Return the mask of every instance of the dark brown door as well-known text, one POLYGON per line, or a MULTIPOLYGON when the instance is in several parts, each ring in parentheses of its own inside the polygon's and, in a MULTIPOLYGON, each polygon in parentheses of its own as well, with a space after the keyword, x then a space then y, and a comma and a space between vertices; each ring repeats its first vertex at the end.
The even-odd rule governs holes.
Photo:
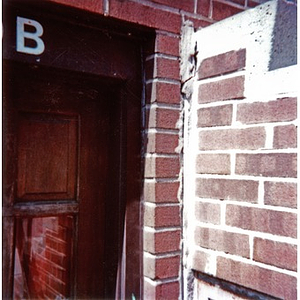
POLYGON ((122 225, 124 210, 122 202, 122 190, 123 174, 121 166, 122 156, 121 138, 122 134, 122 111, 120 103, 120 87, 118 83, 80 76, 76 73, 61 72, 45 68, 30 67, 15 63, 4 64, 4 77, 8 79, 4 83, 4 143, 5 157, 4 165, 8 172, 4 181, 5 195, 11 208, 5 220, 5 224, 10 224, 4 234, 4 242, 10 250, 11 259, 13 272, 12 290, 15 299, 38 298, 97 298, 112 297, 115 289, 122 225))

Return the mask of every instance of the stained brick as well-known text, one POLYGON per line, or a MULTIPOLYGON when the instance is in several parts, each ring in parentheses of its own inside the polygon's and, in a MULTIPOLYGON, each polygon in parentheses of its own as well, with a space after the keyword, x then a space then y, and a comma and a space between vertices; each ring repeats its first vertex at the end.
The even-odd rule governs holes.
POLYGON ((230 164, 230 155, 228 154, 200 154, 197 156, 196 167, 196 172, 200 174, 230 174, 231 165, 230 164))
POLYGON ((246 180, 222 179, 212 179, 198 178, 196 182, 197 187, 196 188, 196 195, 201 198, 207 198, 225 200, 229 200, 244 201, 249 202, 256 203, 258 198, 258 181, 246 180))
POLYGON ((293 153, 268 153, 264 154, 237 154, 236 159, 236 173, 243 175, 265 176, 272 177, 297 177, 297 154, 293 153))
POLYGON ((264 123, 269 122, 276 122, 291 121, 296 119, 297 115, 297 98, 283 98, 275 101, 263 102, 259 102, 244 104, 239 104, 237 111, 237 120, 244 124, 264 123))
POLYGON ((152 279, 163 279, 167 278, 178 277, 179 273, 180 260, 180 256, 176 254, 176 256, 161 257, 149 256, 144 256, 144 275, 152 279))
POLYGON ((292 148, 296 148, 297 146, 297 129, 295 125, 287 125, 285 126, 278 126, 274 127, 274 133, 273 148, 278 149, 292 148))
POLYGON ((237 76, 212 82, 200 84, 199 89, 199 97, 198 99, 199 103, 207 103, 226 100, 236 99, 240 99, 244 98, 244 80, 245 80, 244 76, 237 76))
POLYGON ((297 206, 297 184, 295 183, 281 182, 265 182, 264 185, 264 203, 268 205, 281 206, 285 207, 296 208, 297 206))
POLYGON ((232 110, 233 106, 231 105, 224 105, 222 106, 218 106, 214 107, 204 108, 198 110, 198 127, 205 127, 220 126, 231 125, 232 121, 232 110))
POLYGON ((180 85, 178 84, 174 84, 162 82, 154 82, 150 84, 147 84, 146 91, 147 103, 151 103, 158 102, 156 103, 175 104, 180 104, 181 99, 180 98, 180 85))
POLYGON ((179 205, 175 205, 177 206, 145 206, 144 213, 144 224, 145 226, 154 227, 161 227, 176 226, 180 226, 180 209, 179 205))
POLYGON ((258 238, 254 238, 254 250, 253 259, 260 262, 271 265, 276 266, 280 268, 287 269, 293 271, 297 271, 297 246, 295 245, 284 243, 258 238))
POLYGON ((155 52, 158 53, 162 53, 172 55, 179 57, 179 50, 180 38, 178 37, 162 34, 158 33, 156 37, 155 52))
POLYGON ((165 203, 172 202, 170 203, 178 202, 178 200, 177 196, 179 188, 179 182, 148 182, 144 183, 144 200, 148 202, 165 203))
POLYGON ((178 135, 171 134, 157 133, 149 133, 147 137, 146 152, 149 153, 175 154, 176 153, 176 149, 178 146, 179 139, 178 135))
POLYGON ((195 234, 195 241, 196 245, 201 246, 199 247, 220 251, 227 253, 241 256, 249 258, 250 253, 249 242, 249 236, 241 234, 229 232, 222 230, 210 228, 196 227, 195 234))
POLYGON ((161 10, 138 3, 129 1, 110 0, 109 7, 109 15, 112 17, 143 25, 154 28, 157 28, 171 32, 178 33, 180 32, 181 24, 181 18, 180 14, 175 13, 161 10))
POLYGON ((254 265, 247 264, 242 262, 235 261, 227 258, 218 257, 217 262, 217 277, 233 282, 240 285, 245 286, 264 293, 283 299, 289 300, 293 300, 297 299, 297 281, 296 277, 295 277, 259 267, 254 265))
POLYGON ((253 150, 263 148, 265 144, 265 138, 266 136, 264 127, 252 127, 254 128, 238 129, 231 129, 209 130, 204 130, 199 132, 199 150, 224 150, 231 149, 229 150, 238 149, 244 149, 253 150))
POLYGON ((221 2, 213 1, 212 4, 212 18, 217 21, 222 20, 229 17, 239 13, 243 11, 243 9, 237 8, 221 2))
POLYGON ((179 251, 180 249, 181 230, 174 230, 158 232, 153 231, 148 231, 144 230, 144 250, 153 254, 172 252, 179 251))
POLYGON ((199 201, 198 200, 195 204, 195 214, 196 220, 201 222, 214 224, 219 226, 220 222, 220 204, 211 203, 199 201))
POLYGON ((297 215, 293 213, 251 207, 247 207, 235 205, 227 205, 226 212, 226 224, 230 226, 236 227, 248 230, 270 233, 276 235, 291 237, 296 238, 297 236, 297 215))
POLYGON ((246 52, 245 48, 237 51, 232 51, 204 59, 201 64, 198 71, 198 75, 199 79, 201 79, 228 73, 242 69, 245 67, 246 56, 246 52))
POLYGON ((148 281, 144 281, 144 295, 145 295, 144 299, 155 299, 159 300, 174 299, 179 299, 180 297, 180 286, 178 281, 165 283, 158 284, 154 283, 152 284, 148 281))

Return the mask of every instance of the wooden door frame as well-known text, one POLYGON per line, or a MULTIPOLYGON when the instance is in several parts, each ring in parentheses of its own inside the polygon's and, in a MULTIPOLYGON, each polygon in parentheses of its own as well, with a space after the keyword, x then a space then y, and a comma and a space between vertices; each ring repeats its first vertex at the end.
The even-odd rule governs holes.
MULTIPOLYGON (((125 211, 126 245, 125 249, 126 257, 126 277, 124 283, 126 290, 122 292, 126 297, 130 297, 134 294, 136 298, 142 297, 142 249, 142 226, 141 205, 140 201, 141 197, 141 190, 142 176, 141 172, 142 126, 141 118, 142 104, 142 75, 143 69, 137 70, 134 79, 127 74, 126 67, 116 74, 111 72, 115 70, 106 71, 102 74, 95 74, 98 76, 108 78, 122 82, 122 91, 121 95, 122 99, 122 117, 126 125, 122 130, 122 136, 124 148, 122 151, 125 155, 124 166, 124 175, 126 178, 126 183, 122 193, 126 200, 125 211)), ((75 24, 79 28, 81 27, 92 28, 112 37, 120 40, 129 41, 136 44, 140 51, 139 64, 142 69, 142 57, 143 46, 149 39, 153 39, 153 33, 140 27, 132 27, 122 22, 111 22, 111 20, 105 21, 98 16, 73 9, 47 3, 35 3, 28 5, 24 5, 24 1, 6 1, 4 4, 4 13, 7 7, 27 12, 34 16, 37 11, 39 15, 43 15, 75 24), (84 21, 88 19, 88 24, 84 21)), ((18 206, 13 205, 13 199, 9 198, 5 203, 6 193, 4 189, 3 224, 3 267, 3 297, 7 298, 11 297, 13 278, 13 252, 14 218, 19 215, 23 215, 29 212, 26 207, 18 206)), ((18 60, 22 63, 22 59, 34 67, 37 64, 32 61, 32 57, 25 57, 21 58, 17 57, 6 57, 5 48, 9 46, 5 41, 7 40, 4 34, 4 59, 8 61, 18 60)), ((71 204, 67 209, 68 212, 74 212, 74 208, 71 204)), ((122 245, 122 240, 120 240, 118 245, 122 245)), ((57 208, 53 206, 53 213, 57 208)), ((86 76, 89 76, 88 71, 86 71, 86 76)), ((132 64, 128 60, 127 65, 132 64)))

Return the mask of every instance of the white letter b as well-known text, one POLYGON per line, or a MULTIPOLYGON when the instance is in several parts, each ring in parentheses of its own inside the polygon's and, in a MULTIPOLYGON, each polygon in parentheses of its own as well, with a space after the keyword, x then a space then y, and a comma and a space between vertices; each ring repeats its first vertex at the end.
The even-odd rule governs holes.
POLYGON ((34 20, 26 19, 28 18, 17 17, 17 19, 16 46, 17 52, 20 52, 29 54, 38 55, 43 53, 45 49, 45 45, 42 39, 40 38, 43 34, 43 29, 42 25, 38 22, 34 20), (31 47, 27 45, 25 45, 25 40, 27 39, 35 41, 36 45, 35 47, 31 47), (25 31, 25 25, 27 25, 35 28, 35 32, 31 32, 25 31))

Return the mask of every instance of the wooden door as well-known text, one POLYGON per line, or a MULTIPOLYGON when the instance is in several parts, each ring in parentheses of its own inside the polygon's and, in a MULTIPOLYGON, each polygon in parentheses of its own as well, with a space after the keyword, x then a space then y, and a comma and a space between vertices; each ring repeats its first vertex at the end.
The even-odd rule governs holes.
POLYGON ((10 62, 4 65, 4 109, 4 167, 7 171, 4 184, 4 194, 6 201, 4 212, 4 240, 7 256, 4 260, 9 262, 5 266, 11 270, 13 297, 17 299, 37 298, 41 299, 50 298, 60 299, 74 297, 87 299, 92 298, 97 299, 113 297, 115 286, 121 236, 124 205, 121 198, 123 181, 121 140, 122 132, 122 114, 119 83, 84 77, 72 72, 63 72, 40 67, 32 67, 10 62))

